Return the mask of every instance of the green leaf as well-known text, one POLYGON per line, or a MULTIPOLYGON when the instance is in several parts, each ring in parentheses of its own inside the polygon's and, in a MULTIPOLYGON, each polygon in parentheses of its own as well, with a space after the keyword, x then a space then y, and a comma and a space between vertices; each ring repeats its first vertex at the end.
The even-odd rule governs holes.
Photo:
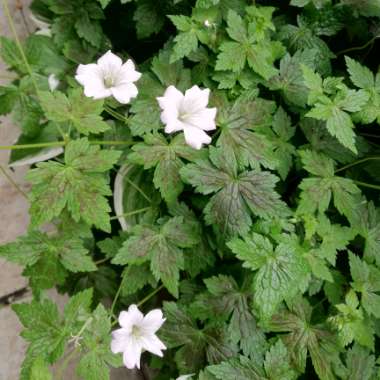
POLYGON ((157 287, 157 281, 154 277, 148 265, 144 264, 142 265, 130 265, 124 270, 122 275, 123 277, 123 285, 121 290, 123 295, 129 295, 135 293, 142 288, 148 284, 153 288, 157 287))
POLYGON ((23 73, 27 72, 24 62, 15 42, 13 40, 9 39, 4 36, 0 36, 0 55, 2 59, 6 64, 8 66, 16 69, 23 73))
POLYGON ((99 21, 90 18, 89 13, 83 8, 78 9, 78 14, 74 26, 78 36, 86 41, 96 48, 100 48, 104 38, 102 28, 99 21))
POLYGON ((108 202, 105 197, 112 194, 108 184, 108 180, 102 172, 109 170, 116 162, 120 155, 120 151, 102 150, 97 146, 91 146, 86 138, 70 142, 66 147, 65 154, 65 163, 52 162, 38 163, 37 168, 29 171, 27 178, 33 183, 32 196, 33 203, 31 207, 32 225, 37 226, 59 216, 66 207, 75 221, 84 220, 87 224, 96 226, 106 231, 110 231, 109 212, 111 211, 108 202))
POLYGON ((178 298, 179 271, 184 268, 184 261, 182 248, 191 247, 199 242, 200 238, 198 225, 191 223, 186 223, 182 217, 173 217, 161 226, 143 225, 139 225, 133 228, 131 237, 126 240, 112 262, 119 265, 132 264, 141 264, 149 260, 151 270, 156 280, 161 280, 170 293, 178 298))
POLYGON ((251 290, 249 281, 245 281, 241 289, 231 276, 220 275, 204 280, 209 293, 201 293, 197 298, 191 309, 194 313, 199 314, 200 317, 205 316, 213 320, 222 318, 225 321, 229 321, 228 330, 231 340, 235 343, 240 343, 240 347, 245 355, 261 358, 266 348, 265 337, 263 333, 257 326, 256 321, 250 310, 251 299, 250 294, 251 290))
POLYGON ((355 345, 347 351, 347 355, 346 359, 347 365, 347 371, 349 376, 349 380, 370 380, 375 378, 375 369, 376 371, 375 362, 375 356, 370 354, 369 350, 357 344, 353 344, 355 345))
POLYGON ((311 323, 312 313, 313 309, 306 300, 301 299, 297 302, 289 305, 289 310, 283 310, 274 316, 267 326, 270 331, 275 332, 285 332, 288 334, 282 335, 282 340, 287 348, 294 366, 300 373, 305 371, 307 357, 309 352, 314 369, 321 380, 334 380, 333 365, 339 365, 340 361, 339 356, 339 347, 337 346, 336 337, 324 323, 315 324, 311 323))
POLYGON ((376 293, 380 291, 380 272, 377 268, 362 261, 361 261, 359 257, 350 252, 349 257, 350 270, 353 281, 351 285, 354 290, 361 293, 361 304, 366 312, 370 315, 380 318, 380 295, 376 293))
POLYGON ((281 59, 279 71, 278 75, 271 77, 268 82, 268 85, 271 90, 280 90, 286 102, 292 104, 302 107, 306 106, 308 95, 308 88, 305 86, 304 79, 300 65, 304 64, 310 67, 314 67, 315 50, 311 49, 306 49, 304 51, 298 50, 292 57, 288 53, 281 59))
POLYGON ((221 150, 210 148, 210 161, 199 160, 182 168, 180 173, 184 180, 196 187, 196 191, 206 194, 217 192, 210 199, 204 210, 207 224, 216 224, 222 232, 228 235, 243 234, 247 232, 251 224, 250 212, 263 218, 269 218, 286 214, 285 204, 279 199, 279 195, 275 192, 274 187, 278 179, 273 175, 267 172, 257 170, 244 172, 240 174, 237 173, 237 165, 233 158, 225 157, 221 150))
POLYGON ((293 380, 297 378, 297 374, 290 366, 288 354, 287 350, 281 340, 278 340, 270 349, 266 354, 264 363, 257 363, 245 357, 235 358, 217 365, 207 367, 207 370, 213 374, 218 379, 260 380, 264 379, 273 380, 293 380))
POLYGON ((176 36, 174 40, 175 44, 170 60, 170 63, 173 63, 179 60, 193 52, 198 48, 198 39, 196 33, 191 30, 190 31, 181 33, 176 36))
POLYGON ((296 294, 300 292, 299 286, 307 272, 303 259, 299 252, 295 249, 294 244, 290 237, 274 249, 270 241, 262 235, 253 233, 242 240, 237 238, 227 243, 228 247, 236 254, 237 258, 243 261, 243 266, 256 272, 253 282, 254 300, 255 305, 263 319, 267 319, 271 317, 277 309, 283 300, 291 300, 296 294))
POLYGON ((202 368, 207 362, 216 363, 229 358, 236 354, 236 347, 229 342, 224 335, 223 330, 212 327, 201 330, 198 327, 195 320, 181 307, 173 302, 164 302, 164 313, 167 319, 161 330, 161 335, 165 344, 172 348, 176 347, 180 347, 175 354, 175 360, 180 371, 187 372, 197 371, 202 368))
POLYGON ((5 115, 11 112, 14 106, 16 101, 17 101, 18 95, 16 87, 10 86, 6 87, 0 86, 0 115, 5 115))
POLYGON ((339 339, 342 345, 346 346, 352 342, 355 341, 361 345, 369 348, 373 351, 374 347, 374 329, 371 320, 363 313, 363 309, 359 305, 359 301, 356 294, 352 289, 346 294, 345 303, 335 305, 338 311, 338 314, 329 318, 330 323, 338 330, 339 339))
POLYGON ((133 153, 127 157, 133 163, 144 165, 144 169, 148 169, 155 167, 153 182, 156 188, 160 190, 162 197, 169 203, 175 201, 183 189, 183 184, 180 178, 179 171, 184 165, 182 159, 193 160, 198 157, 202 157, 202 153, 191 148, 185 143, 183 135, 176 135, 169 144, 162 135, 155 135, 147 134, 144 138, 145 142, 136 144, 132 147, 133 153))
POLYGON ((154 2, 150 0, 143 1, 138 2, 136 10, 134 14, 133 18, 136 23, 137 37, 141 39, 151 36, 153 34, 157 34, 162 28, 166 19, 160 11, 160 8, 156 6, 154 2))
POLYGON ((98 0, 98 1, 101 5, 103 9, 107 7, 107 5, 112 1, 110 0, 98 0))
POLYGON ((313 151, 306 150, 300 152, 302 162, 306 170, 315 176, 303 179, 299 187, 302 190, 301 197, 298 207, 297 212, 303 214, 309 214, 318 211, 323 214, 328 208, 333 195, 334 200, 334 204, 338 211, 348 218, 352 216, 352 205, 357 204, 356 197, 361 192, 351 179, 342 177, 334 176, 334 162, 328 157, 313 151))
POLYGON ((226 156, 231 156, 235 158, 240 168, 249 167, 258 168, 260 163, 265 167, 273 169, 279 164, 273 151, 274 147, 263 133, 259 133, 259 128, 266 130, 272 121, 272 114, 276 108, 274 103, 260 98, 250 101, 241 97, 231 104, 224 98, 217 99, 218 113, 218 121, 222 126, 220 136, 217 141, 217 146, 220 147, 226 156))
MULTIPOLYGON (((277 57, 277 53, 278 49, 281 44, 277 44, 263 38, 259 42, 260 36, 258 28, 252 28, 246 24, 238 14, 234 11, 230 10, 227 17, 227 22, 228 26, 227 31, 233 41, 226 41, 221 44, 219 48, 221 52, 218 55, 215 69, 219 71, 222 70, 231 70, 234 72, 239 72, 245 67, 246 63, 258 74, 267 79, 277 74, 277 69, 274 68, 273 63, 277 57)), ((272 23, 264 24, 260 18, 261 25, 263 29, 263 34, 265 37, 265 31, 272 23)))
POLYGON ((62 321, 55 304, 47 299, 40 302, 33 301, 29 304, 25 303, 19 304, 15 304, 11 307, 16 313, 24 327, 21 335, 29 344, 27 352, 27 357, 32 357, 41 356, 47 359, 50 364, 63 355, 64 349, 69 336, 68 331, 62 328, 62 321))
POLYGON ((361 65, 361 64, 347 56, 345 56, 346 63, 348 72, 349 72, 350 78, 353 84, 358 87, 364 89, 370 89, 375 87, 375 79, 373 73, 366 67, 361 65))
POLYGON ((34 361, 31 368, 30 379, 31 380, 52 380, 53 378, 48 365, 41 356, 34 360, 34 361))
POLYGON ((103 110, 103 100, 94 100, 83 95, 82 90, 78 89, 73 91, 72 91, 69 97, 58 91, 50 92, 40 92, 40 96, 43 108, 46 115, 49 119, 55 122, 72 124, 80 133, 87 135, 90 133, 99 133, 107 130, 111 127, 104 121, 100 115, 103 110))

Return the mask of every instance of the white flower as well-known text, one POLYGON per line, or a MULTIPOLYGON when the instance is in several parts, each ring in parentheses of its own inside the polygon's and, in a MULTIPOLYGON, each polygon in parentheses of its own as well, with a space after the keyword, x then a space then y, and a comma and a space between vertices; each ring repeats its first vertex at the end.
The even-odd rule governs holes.
POLYGON ((55 75, 56 74, 50 74, 48 78, 48 83, 50 91, 52 91, 56 90, 59 85, 60 81, 58 79, 55 75))
POLYGON ((216 129, 215 120, 217 108, 207 108, 210 91, 209 89, 202 90, 196 85, 186 91, 184 95, 172 85, 167 88, 163 97, 158 97, 157 100, 162 110, 161 116, 161 120, 165 125, 165 133, 171 133, 183 130, 185 139, 188 145, 196 149, 200 149, 203 144, 209 144, 212 138, 203 131, 208 131, 216 129))
POLYGON ((204 22, 204 25, 207 27, 211 27, 212 25, 208 19, 207 18, 204 22))
POLYGON ((195 375, 196 374, 186 374, 188 375, 183 375, 179 376, 176 380, 185 380, 189 379, 195 375))
POLYGON ((119 316, 118 320, 121 328, 112 332, 111 349, 113 353, 123 353, 123 361, 128 370, 135 367, 140 368, 140 361, 141 353, 145 350, 161 357, 163 356, 162 350, 167 348, 155 334, 165 321, 162 314, 161 310, 157 309, 151 310, 145 317, 134 304, 129 306, 128 311, 122 311, 119 316))
POLYGON ((137 96, 138 90, 134 83, 141 77, 141 73, 135 70, 135 64, 129 59, 123 64, 121 58, 109 51, 99 58, 96 64, 79 65, 75 77, 78 82, 84 86, 84 93, 87 97, 91 97, 95 99, 100 99, 112 96, 121 103, 125 104, 129 103, 131 99, 137 96))

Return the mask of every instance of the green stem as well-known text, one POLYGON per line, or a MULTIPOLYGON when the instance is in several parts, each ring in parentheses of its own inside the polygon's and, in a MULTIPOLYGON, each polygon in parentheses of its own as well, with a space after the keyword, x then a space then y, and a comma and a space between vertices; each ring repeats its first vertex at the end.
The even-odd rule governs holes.
POLYGON ((39 92, 37 84, 34 78, 33 73, 27 59, 20 40, 17 33, 11 14, 9 9, 7 0, 1 0, 5 15, 8 21, 10 27, 18 49, 24 63, 27 71, 31 78, 31 80, 36 92, 36 95, 39 96, 39 92))
POLYGON ((0 165, 0 170, 8 181, 9 181, 11 185, 13 185, 18 192, 26 199, 29 200, 28 196, 27 195, 18 185, 13 179, 7 172, 3 167, 4 166, 0 165))
POLYGON ((142 306, 145 302, 146 302, 157 293, 164 288, 164 286, 163 284, 161 285, 150 293, 140 301, 137 304, 138 307, 142 306))
POLYGON ((380 190, 380 185, 376 185, 370 184, 363 182, 355 180, 353 180, 354 183, 360 186, 374 189, 379 190, 380 190))
POLYGON ((152 203, 152 201, 146 194, 143 190, 132 181, 129 178, 125 177, 125 180, 133 187, 150 203, 152 203))
POLYGON ((97 261, 95 261, 95 265, 97 265, 97 266, 101 264, 110 260, 112 258, 107 257, 102 259, 101 259, 97 261))
POLYGON ((123 217, 130 216, 141 213, 150 209, 151 209, 150 205, 149 207, 147 207, 139 209, 129 212, 124 213, 119 215, 112 216, 110 219, 110 220, 114 220, 120 218, 118 217, 123 217))
POLYGON ((112 304, 110 311, 110 314, 113 315, 114 313, 114 309, 118 300, 124 281, 125 277, 123 277, 120 283, 119 288, 118 288, 114 298, 112 304))
POLYGON ((378 37, 379 36, 376 36, 374 37, 368 41, 363 45, 358 47, 354 47, 342 50, 336 53, 336 57, 337 56, 348 53, 349 52, 360 50, 362 50, 366 48, 374 42, 378 37))
POLYGON ((125 123, 128 123, 128 118, 116 111, 107 105, 104 105, 104 109, 105 111, 116 119, 125 123))
POLYGON ((376 156, 372 157, 367 157, 356 161, 352 163, 346 165, 336 170, 335 173, 337 173, 345 170, 349 168, 360 164, 371 160, 380 160, 380 156, 376 156))
MULTIPOLYGON (((55 142, 38 143, 32 144, 24 144, 4 146, 0 146, 0 150, 10 150, 29 149, 49 147, 65 146, 69 142, 65 141, 57 141, 55 142)), ((133 145, 135 141, 122 140, 108 141, 94 140, 90 140, 89 143, 93 145, 133 145)))

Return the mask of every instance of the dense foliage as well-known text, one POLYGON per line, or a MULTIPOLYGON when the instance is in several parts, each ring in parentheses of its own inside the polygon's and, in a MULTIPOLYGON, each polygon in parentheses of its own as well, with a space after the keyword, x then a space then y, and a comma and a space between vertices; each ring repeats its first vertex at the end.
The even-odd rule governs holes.
POLYGON ((20 379, 62 379, 50 373, 49 366, 60 360, 62 372, 72 357, 79 357, 77 375, 86 380, 109 380, 109 368, 122 366, 121 356, 110 351, 111 331, 117 323, 116 316, 131 304, 138 303, 145 312, 161 307, 166 321, 157 334, 167 347, 163 359, 145 352, 141 360, 152 369, 148 378, 166 380, 192 373, 199 380, 377 379, 380 375, 380 215, 379 211, 380 167, 380 76, 377 72, 380 29, 380 3, 376 0, 256 0, 33 0, 33 13, 50 25, 46 33, 31 34, 24 43, 0 36, 0 56, 17 77, 9 85, 0 87, 0 114, 11 114, 22 130, 18 141, 12 149, 11 164, 34 163, 26 178, 32 183, 29 233, 16 241, 0 247, 0 255, 23 266, 34 295, 33 302, 12 306, 24 326, 23 336, 29 343, 20 379), (197 151, 186 144, 182 133, 165 134, 157 100, 171 84, 183 92, 194 85, 210 89, 210 106, 217 108, 216 130, 209 133, 213 143, 197 151), (139 95, 125 106, 112 98, 97 100, 86 97, 74 78, 78 65, 94 62, 109 49, 124 59, 131 58, 142 76, 136 83, 139 95), (62 315, 46 294, 46 290, 55 287, 71 296, 62 315), (61 81, 53 92, 47 79, 53 75, 61 81), (47 234, 42 227, 52 221, 55 230, 47 234))

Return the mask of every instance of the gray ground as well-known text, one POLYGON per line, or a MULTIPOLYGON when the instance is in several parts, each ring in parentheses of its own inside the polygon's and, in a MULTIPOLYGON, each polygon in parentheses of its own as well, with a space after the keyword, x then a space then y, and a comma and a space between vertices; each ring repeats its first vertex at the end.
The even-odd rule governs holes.
MULTIPOLYGON (((27 282, 21 274, 21 268, 0 259, 0 297, 3 301, 0 305, 0 380, 18 380, 20 367, 26 347, 25 341, 19 336, 21 326, 16 316, 7 303, 20 302, 27 302, 31 299, 30 292, 27 287, 27 282)), ((5 177, 0 171, 0 244, 12 241, 18 236, 26 232, 28 224, 28 204, 26 200, 5 177)), ((28 17, 27 5, 30 0, 8 0, 12 15, 16 25, 18 33, 21 37, 26 37, 28 30, 33 30, 33 26, 28 17), (23 5, 25 17, 28 26, 26 26, 20 10, 16 9, 18 4, 23 5)), ((0 145, 11 145, 15 140, 19 132, 9 117, 0 118, 0 145)), ((27 168, 17 168, 14 172, 7 169, 9 151, 0 150, 0 165, 6 170, 8 174, 23 190, 27 190, 29 186, 23 179, 27 168)), ((113 371, 112 380, 137 380, 141 377, 123 369, 113 371)), ((4 12, 0 5, 0 35, 11 36, 4 12)), ((0 59, 0 86, 9 83, 10 73, 7 73, 5 66, 0 59)), ((49 293, 62 307, 66 299, 55 292, 49 293)), ((73 372, 73 365, 68 370, 63 380, 75 380, 76 378, 73 372)))

